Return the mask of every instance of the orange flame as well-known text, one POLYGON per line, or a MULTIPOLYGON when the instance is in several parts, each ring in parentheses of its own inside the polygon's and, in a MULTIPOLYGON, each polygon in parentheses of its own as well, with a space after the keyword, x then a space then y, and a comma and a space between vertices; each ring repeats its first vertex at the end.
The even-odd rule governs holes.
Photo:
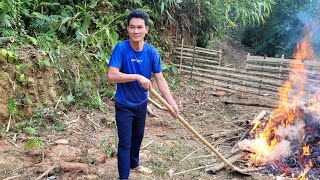
POLYGON ((310 171, 310 167, 306 167, 303 172, 299 175, 298 179, 301 180, 307 180, 308 178, 307 179, 306 174, 310 171))
MULTIPOLYGON (((289 66, 291 70, 289 79, 282 86, 279 91, 279 103, 277 108, 273 110, 272 115, 264 126, 265 127, 259 127, 261 122, 256 122, 253 129, 252 128, 251 133, 256 133, 255 136, 255 145, 252 147, 255 154, 250 157, 257 163, 264 162, 268 161, 267 157, 275 148, 281 141, 281 137, 277 136, 278 126, 286 127, 290 125, 295 124, 295 122, 299 113, 297 108, 302 105, 306 105, 305 102, 301 101, 306 96, 305 89, 305 83, 308 78, 307 75, 308 75, 304 63, 305 60, 315 60, 315 55, 314 51, 312 47, 311 40, 312 34, 306 29, 304 32, 304 38, 301 42, 297 43, 296 49, 296 53, 294 55, 294 60, 290 62, 289 66)), ((316 95, 320 93, 320 89, 317 90, 309 101, 308 111, 320 111, 320 97, 316 95)), ((305 170, 300 174, 299 179, 306 179, 306 175, 309 171, 312 166, 311 160, 306 166, 305 170)), ((310 146, 308 145, 303 148, 303 156, 310 156, 310 146)))
POLYGON ((313 165, 312 166, 312 162, 313 161, 309 160, 309 163, 307 163, 305 168, 303 172, 302 171, 298 178, 300 180, 307 180, 308 178, 307 179, 306 175, 310 170, 313 165))
POLYGON ((310 154, 310 145, 306 145, 308 146, 304 146, 303 149, 303 155, 305 156, 309 156, 310 154))

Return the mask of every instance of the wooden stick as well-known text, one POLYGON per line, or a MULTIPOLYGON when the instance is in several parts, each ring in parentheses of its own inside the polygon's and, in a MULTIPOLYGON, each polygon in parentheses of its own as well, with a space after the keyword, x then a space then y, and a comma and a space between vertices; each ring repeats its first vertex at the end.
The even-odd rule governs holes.
POLYGON ((90 118, 88 118, 89 121, 93 123, 96 127, 101 128, 99 127, 101 126, 96 123, 90 118))
POLYGON ((142 147, 141 146, 141 150, 145 148, 151 144, 156 140, 154 139, 148 143, 142 147))
POLYGON ((199 148, 194 151, 193 151, 190 153, 185 157, 181 160, 180 159, 179 163, 183 161, 189 157, 194 153, 200 150, 206 146, 203 146, 199 148))
MULTIPOLYGON (((93 121, 89 116, 89 113, 88 115, 87 113, 86 118, 98 128, 100 128, 100 125, 93 121)), ((92 114, 91 113, 91 115, 92 115, 92 114)))
POLYGON ((18 175, 10 177, 3 179, 4 180, 10 180, 15 179, 20 177, 22 175, 18 175))
POLYGON ((11 119, 12 118, 11 113, 10 113, 8 122, 6 130, 6 132, 9 132, 10 129, 11 119))
POLYGON ((10 83, 11 83, 13 90, 15 91, 16 84, 14 83, 16 82, 13 82, 8 74, 6 74, 10 83))
POLYGON ((12 37, 0 37, 0 42, 7 43, 13 43, 14 42, 14 38, 12 37))
POLYGON ((208 165, 199 167, 186 170, 172 174, 172 176, 181 174, 192 171, 207 168, 205 167, 209 167, 207 166, 208 165))
POLYGON ((53 164, 55 165, 49 167, 46 171, 36 178, 36 180, 40 180, 41 179, 45 176, 51 171, 55 168, 58 167, 57 163, 53 164))
POLYGON ((149 97, 148 96, 148 100, 151 102, 156 106, 162 110, 168 110, 162 106, 155 101, 149 97))
POLYGON ((19 149, 21 149, 21 147, 16 144, 16 143, 11 140, 7 139, 7 141, 19 149))
POLYGON ((156 115, 151 109, 148 105, 147 108, 147 112, 152 116, 156 116, 156 115))
MULTIPOLYGON (((245 175, 251 175, 247 172, 257 171, 257 169, 241 169, 235 166, 222 156, 222 154, 216 149, 206 140, 185 120, 178 114, 177 118, 190 132, 194 135, 204 144, 213 152, 227 165, 233 169, 233 170, 245 175)), ((164 104, 170 112, 174 111, 174 109, 158 94, 151 86, 149 90, 162 104, 164 104)))
POLYGON ((64 123, 67 125, 69 125, 69 124, 77 122, 80 118, 80 117, 79 115, 77 119, 64 123))
MULTIPOLYGON (((210 174, 215 174, 226 167, 224 162, 222 162, 220 163, 214 164, 214 165, 206 169, 205 171, 210 174)), ((242 152, 239 154, 237 154, 227 159, 230 163, 234 163, 245 156, 247 154, 242 152)))
POLYGON ((61 95, 59 99, 58 100, 58 101, 55 106, 52 112, 53 112, 57 109, 60 102, 62 98, 62 96, 61 95))
MULTIPOLYGON (((250 122, 248 123, 254 126, 255 126, 259 125, 256 123, 261 120, 266 114, 267 112, 264 110, 263 110, 250 122)), ((238 141, 238 142, 242 141, 250 130, 248 128, 245 132, 238 141)), ((235 149, 238 144, 237 142, 232 149, 235 149)), ((251 129, 255 129, 254 127, 251 129)))
POLYGON ((239 129, 235 129, 225 130, 221 132, 215 133, 205 134, 204 137, 209 137, 207 136, 214 137, 220 137, 228 135, 238 134, 239 132, 240 131, 244 129, 242 128, 237 128, 239 129))
MULTIPOLYGON (((58 162, 58 161, 53 164, 55 165, 50 166, 46 171, 36 178, 36 180, 40 180, 41 179, 45 176, 51 171, 55 168, 60 166, 60 164, 58 162)), ((61 149, 58 156, 58 159, 59 161, 62 151, 61 149)))
POLYGON ((264 110, 263 110, 250 122, 251 126, 252 124, 256 124, 256 122, 261 120, 266 114, 267 112, 264 110))
POLYGON ((247 106, 254 106, 259 107, 274 108, 278 106, 276 105, 268 104, 254 103, 248 102, 244 102, 228 101, 223 101, 225 105, 230 104, 242 105, 247 106))

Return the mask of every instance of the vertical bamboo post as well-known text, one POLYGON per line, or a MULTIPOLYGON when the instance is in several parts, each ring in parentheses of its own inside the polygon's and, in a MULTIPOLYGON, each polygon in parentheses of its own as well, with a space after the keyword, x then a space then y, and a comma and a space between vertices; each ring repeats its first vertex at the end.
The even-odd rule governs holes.
POLYGON ((190 77, 192 80, 193 76, 194 63, 194 59, 195 53, 196 45, 194 45, 193 50, 192 58, 192 62, 191 67, 192 65, 191 70, 191 77, 190 77))
POLYGON ((181 73, 182 64, 183 56, 184 40, 183 36, 182 38, 181 48, 180 61, 179 73, 181 73))
POLYGON ((282 73, 283 63, 284 56, 283 54, 280 60, 280 67, 278 77, 281 77, 282 73))
POLYGON ((219 51, 219 66, 221 66, 222 52, 221 48, 219 51))
POLYGON ((246 68, 245 68, 247 72, 248 66, 248 58, 250 57, 250 53, 247 54, 246 64, 246 68))

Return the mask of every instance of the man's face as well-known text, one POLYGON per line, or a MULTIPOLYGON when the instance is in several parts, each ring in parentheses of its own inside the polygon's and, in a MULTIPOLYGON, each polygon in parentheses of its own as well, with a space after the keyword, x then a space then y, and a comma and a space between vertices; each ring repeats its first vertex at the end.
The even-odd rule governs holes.
POLYGON ((129 22, 129 24, 127 28, 129 36, 129 37, 132 41, 137 42, 144 41, 144 36, 145 38, 146 33, 148 33, 149 27, 145 25, 145 21, 143 19, 139 18, 132 18, 129 22))

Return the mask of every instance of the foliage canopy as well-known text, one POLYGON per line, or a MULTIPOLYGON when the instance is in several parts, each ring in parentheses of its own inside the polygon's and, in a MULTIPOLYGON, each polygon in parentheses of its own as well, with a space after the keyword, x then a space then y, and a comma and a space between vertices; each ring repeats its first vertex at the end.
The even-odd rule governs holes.
MULTIPOLYGON (((101 96, 112 97, 111 86, 107 81, 106 75, 108 58, 110 57, 113 48, 117 42, 127 38, 126 27, 126 17, 132 9, 141 9, 149 13, 151 30, 146 39, 159 48, 160 53, 169 51, 171 46, 176 42, 170 42, 164 34, 168 31, 172 34, 179 34, 183 32, 192 38, 194 44, 203 47, 207 46, 213 37, 222 39, 230 28, 236 28, 243 25, 262 24, 270 13, 275 0, 242 0, 238 1, 228 0, 131 0, 17 0, 1 0, 0 5, 0 36, 13 36, 17 40, 13 45, 7 48, 13 51, 22 45, 30 44, 38 48, 50 57, 51 61, 45 59, 38 63, 43 67, 49 64, 57 68, 59 81, 63 85, 61 91, 65 96, 65 104, 70 105, 76 102, 89 107, 102 108, 101 96)), ((21 62, 17 61, 15 65, 20 66, 21 62)))
MULTIPOLYGON (((247 27, 244 32, 242 36, 242 43, 248 46, 253 48, 256 54, 262 55, 266 55, 271 57, 284 55, 288 58, 292 58, 293 53, 295 49, 296 43, 301 40, 304 28, 306 24, 313 23, 318 24, 319 14, 318 8, 320 4, 319 1, 305 0, 298 1, 292 0, 278 0, 276 5, 271 13, 269 18, 264 23, 257 26, 251 27, 247 27)), ((319 43, 319 34, 318 32, 314 32, 315 43, 319 43)))

